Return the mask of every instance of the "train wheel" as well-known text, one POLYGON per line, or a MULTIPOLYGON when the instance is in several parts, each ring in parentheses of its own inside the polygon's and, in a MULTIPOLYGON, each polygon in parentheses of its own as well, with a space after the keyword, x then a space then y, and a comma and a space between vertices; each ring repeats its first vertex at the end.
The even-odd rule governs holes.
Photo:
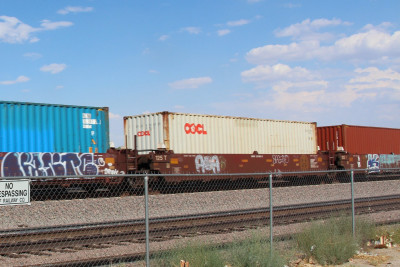
POLYGON ((144 178, 142 177, 127 177, 125 180, 125 186, 126 190, 127 190, 134 193, 135 194, 143 194, 144 190, 144 178))

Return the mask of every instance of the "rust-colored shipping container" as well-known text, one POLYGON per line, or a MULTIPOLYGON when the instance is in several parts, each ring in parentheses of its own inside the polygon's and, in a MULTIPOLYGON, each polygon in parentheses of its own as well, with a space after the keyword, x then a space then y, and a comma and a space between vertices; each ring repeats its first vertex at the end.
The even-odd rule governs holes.
POLYGON ((317 127, 317 140, 320 151, 345 151, 349 153, 356 154, 400 154, 400 129, 362 126, 346 125, 338 125, 334 126, 329 126, 317 127))

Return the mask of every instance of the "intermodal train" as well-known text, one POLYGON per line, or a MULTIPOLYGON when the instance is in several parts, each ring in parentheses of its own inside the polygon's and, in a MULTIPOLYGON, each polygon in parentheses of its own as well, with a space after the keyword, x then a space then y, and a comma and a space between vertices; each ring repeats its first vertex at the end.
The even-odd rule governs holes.
MULTIPOLYGON (((117 186, 126 183, 133 188, 143 187, 143 179, 123 175, 142 173, 161 174, 153 177, 152 184, 163 183, 179 183, 185 181, 204 181, 226 179, 228 174, 250 174, 346 169, 366 169, 370 172, 378 172, 383 168, 400 168, 400 129, 343 125, 317 127, 317 123, 222 116, 163 112, 124 117, 125 146, 121 148, 109 147, 109 135, 108 108, 19 102, 0 101, 0 152, 0 178, 20 177, 70 176, 74 178, 61 180, 33 179, 33 186, 59 185, 67 187, 79 184, 110 186, 117 186), (88 174, 94 178, 81 179, 75 177, 88 174), (214 174, 209 176, 203 174, 214 174)), ((236 179, 241 176, 228 176, 228 179, 236 179)), ((254 175, 255 179, 262 177, 254 175)))

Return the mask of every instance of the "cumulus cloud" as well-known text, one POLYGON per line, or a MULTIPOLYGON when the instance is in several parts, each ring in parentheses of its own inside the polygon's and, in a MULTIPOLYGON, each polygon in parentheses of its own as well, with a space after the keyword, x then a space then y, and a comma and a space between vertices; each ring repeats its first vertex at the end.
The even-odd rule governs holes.
POLYGON ((199 27, 184 27, 186 28, 182 28, 181 31, 187 32, 191 34, 199 34, 201 32, 201 28, 199 27))
POLYGON ((218 36, 223 36, 228 34, 232 32, 228 29, 221 29, 223 30, 218 30, 217 32, 218 36))
POLYGON ((66 64, 62 64, 52 63, 54 64, 45 65, 40 68, 41 71, 46 72, 50 72, 51 74, 55 74, 63 71, 67 67, 66 64))
POLYGON ((41 24, 42 28, 39 30, 54 30, 63 27, 69 27, 73 25, 73 23, 72 22, 64 21, 52 22, 48 20, 43 20, 41 24))
POLYGON ((16 78, 18 79, 5 81, 0 81, 0 84, 3 85, 11 85, 13 84, 26 82, 30 80, 28 77, 24 76, 20 76, 18 77, 16 78))
POLYGON ((283 5, 285 8, 298 8, 302 6, 299 4, 287 3, 283 5))
POLYGON ((359 68, 355 70, 357 76, 351 79, 346 87, 346 88, 351 89, 358 91, 372 90, 379 92, 384 92, 384 90, 400 90, 400 73, 395 71, 391 69, 381 70, 375 67, 370 67, 363 69, 359 68))
POLYGON ((238 26, 242 26, 250 23, 250 21, 245 19, 242 19, 240 20, 227 22, 227 26, 234 27, 238 26))
POLYGON ((89 7, 73 6, 68 6, 64 8, 57 11, 58 14, 67 15, 65 14, 73 13, 90 12, 94 11, 93 10, 93 7, 89 7))
POLYGON ((122 116, 120 114, 116 114, 111 112, 109 112, 109 119, 118 120, 122 119, 122 116))
POLYGON ((313 76, 307 69, 299 67, 291 68, 290 66, 283 64, 277 64, 272 66, 268 65, 260 65, 249 70, 241 72, 242 80, 245 82, 258 82, 262 81, 291 80, 308 80, 313 78, 313 76))
POLYGON ((246 55, 248 62, 255 64, 268 64, 279 61, 291 61, 310 60, 314 59, 319 60, 338 60, 367 62, 381 60, 398 60, 400 57, 400 31, 397 31, 392 34, 374 29, 365 32, 354 34, 348 37, 341 38, 329 46, 322 46, 318 40, 311 40, 299 42, 294 42, 287 45, 267 45, 250 50, 246 55))
POLYGON ((191 78, 177 81, 167 84, 173 89, 193 89, 197 88, 201 86, 212 82, 212 79, 209 77, 200 77, 198 78, 191 78))
POLYGON ((159 37, 159 41, 164 41, 168 39, 169 39, 169 35, 163 35, 159 37))
POLYGON ((30 42, 32 43, 40 40, 35 36, 32 35, 38 32, 50 30, 54 30, 63 27, 69 27, 73 25, 73 22, 62 21, 56 22, 52 22, 48 20, 43 20, 40 27, 36 28, 24 23, 18 19, 14 17, 4 16, 0 16, 0 41, 8 43, 17 43, 30 42))
POLYGON ((308 40, 312 39, 315 40, 326 40, 330 39, 334 36, 329 33, 318 33, 317 31, 323 28, 331 26, 336 26, 343 25, 348 26, 352 24, 348 22, 344 22, 339 19, 331 19, 333 20, 325 19, 318 19, 311 21, 310 19, 306 19, 300 23, 294 24, 281 30, 275 31, 276 36, 281 37, 292 37, 293 39, 308 40))
POLYGON ((32 38, 30 35, 34 32, 38 30, 28 25, 21 22, 21 21, 14 17, 2 16, 0 16, 0 40, 7 43, 19 43, 32 40, 32 38))
MULTIPOLYGON (((355 69, 351 78, 342 82, 332 81, 328 81, 321 79, 316 79, 317 75, 313 71, 297 67, 293 68, 278 65, 274 66, 265 66, 259 73, 256 80, 250 75, 250 79, 243 81, 258 84, 262 82, 268 90, 262 93, 262 97, 248 101, 249 106, 253 103, 255 107, 268 107, 283 111, 310 112, 320 112, 334 109, 340 107, 351 107, 357 103, 361 103, 378 99, 400 100, 400 73, 390 68, 386 69, 380 69, 375 67, 361 68, 355 69), (304 75, 304 80, 299 79, 298 74, 304 75)), ((243 75, 248 73, 245 72, 241 74, 243 75)))
POLYGON ((32 52, 30 53, 25 53, 23 56, 26 58, 28 58, 32 60, 36 60, 41 58, 42 56, 41 54, 32 52))

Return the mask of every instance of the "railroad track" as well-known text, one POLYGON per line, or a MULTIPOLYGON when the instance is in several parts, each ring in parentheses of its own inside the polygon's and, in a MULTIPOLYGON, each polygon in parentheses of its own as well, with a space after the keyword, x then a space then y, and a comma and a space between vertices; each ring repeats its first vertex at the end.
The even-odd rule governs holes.
MULTIPOLYGON (((145 243, 145 227, 144 220, 130 220, 128 221, 109 222, 94 224, 68 225, 52 227, 21 229, 9 231, 5 230, 0 231, 0 254, 4 257, 16 257, 20 254, 27 254, 40 255, 49 251, 64 251, 89 248, 101 248, 110 243, 115 244, 119 242, 145 243)), ((260 209, 238 210, 159 218, 150 219, 150 242, 162 241, 189 236, 224 233, 244 230, 261 227, 268 225, 270 213, 269 208, 258 208, 260 209)), ((279 225, 303 222, 331 217, 336 214, 349 214, 351 210, 351 200, 312 203, 289 206, 274 207, 273 212, 274 225, 279 225)), ((400 194, 385 197, 356 199, 355 204, 356 213, 361 214, 400 209, 400 194)), ((143 252, 139 253, 133 253, 128 257, 137 257, 142 256, 143 252)))

